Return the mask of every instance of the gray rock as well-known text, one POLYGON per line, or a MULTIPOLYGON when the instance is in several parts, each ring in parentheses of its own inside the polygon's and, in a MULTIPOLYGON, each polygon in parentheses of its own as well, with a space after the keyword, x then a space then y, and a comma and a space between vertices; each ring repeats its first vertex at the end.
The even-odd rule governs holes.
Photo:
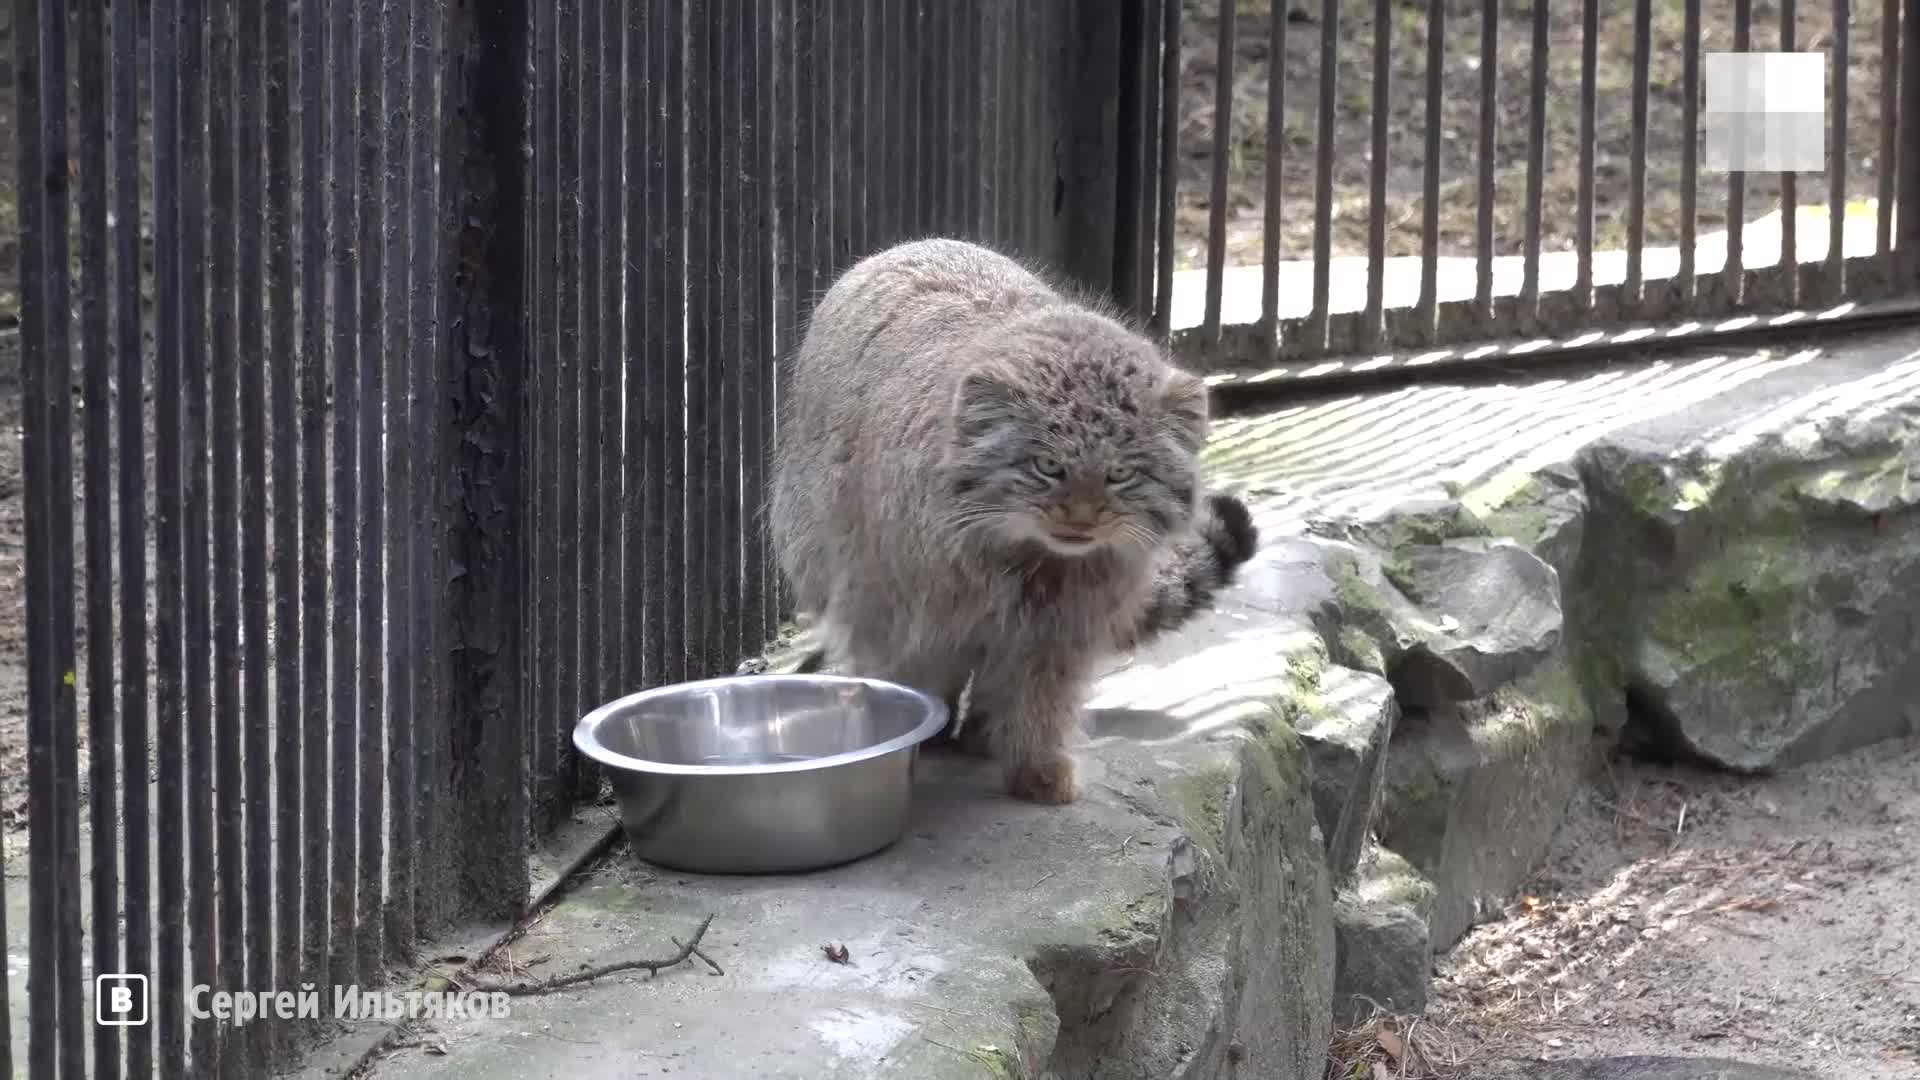
POLYGON ((1315 669, 1305 660, 1298 665, 1302 683, 1284 702, 1304 746, 1312 777, 1312 792, 1318 823, 1326 841, 1328 869, 1335 889, 1346 886, 1358 866, 1382 797, 1389 741, 1399 712, 1391 686, 1379 676, 1335 666, 1315 669))
POLYGON ((1813 1074, 1719 1058, 1694 1058, 1663 1056, 1625 1056, 1612 1058, 1570 1059, 1509 1064, 1491 1072, 1474 1071, 1469 1075, 1476 1080, 1816 1080, 1813 1074))
POLYGON ((1431 971, 1428 920, 1435 894, 1434 887, 1398 855, 1385 849, 1374 849, 1358 881, 1335 896, 1334 915, 1336 966, 1334 989, 1334 1023, 1344 1028, 1365 1019, 1374 1005, 1401 1015, 1417 1015, 1424 1010, 1431 971))
POLYGON ((1909 408, 1856 421, 1778 426, 1734 443, 1684 451, 1644 433, 1599 443, 1580 454, 1580 463, 1593 503, 1589 535, 1607 540, 1584 561, 1576 591, 1592 602, 1577 623, 1590 694, 1631 707, 1666 753, 1741 771, 1767 771, 1920 731, 1920 415, 1909 408))
POLYGON ((1334 663, 1387 676, 1402 707, 1432 706, 1481 698, 1530 671, 1558 646, 1562 634, 1561 581, 1556 568, 1516 540, 1487 536, 1487 527, 1460 500, 1421 499, 1405 502, 1366 522, 1315 522, 1315 536, 1264 570, 1266 583, 1308 600, 1307 616, 1321 633, 1334 663))
POLYGON ((1492 536, 1509 538, 1534 553, 1554 569, 1564 583, 1570 580, 1582 550, 1589 505, 1577 470, 1571 461, 1553 463, 1534 471, 1498 473, 1461 496, 1465 506, 1492 536))
POLYGON ((1532 670, 1554 650, 1560 639, 1562 624, 1558 573, 1541 558, 1509 540, 1450 540, 1440 545, 1407 547, 1394 552, 1384 571, 1403 594, 1431 618, 1412 624, 1414 642, 1388 664, 1387 674, 1403 707, 1433 706, 1482 698, 1532 670))
POLYGON ((1448 949, 1472 926, 1497 913, 1545 855, 1578 779, 1592 730, 1591 715, 1564 660, 1557 656, 1514 684, 1480 701, 1430 710, 1406 712, 1388 756, 1388 781, 1378 829, 1382 844, 1400 852, 1437 890, 1428 922, 1433 949, 1448 949))

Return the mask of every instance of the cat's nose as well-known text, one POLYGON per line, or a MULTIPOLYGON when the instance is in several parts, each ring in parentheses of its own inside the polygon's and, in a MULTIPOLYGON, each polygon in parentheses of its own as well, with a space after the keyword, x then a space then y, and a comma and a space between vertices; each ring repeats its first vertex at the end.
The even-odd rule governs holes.
POLYGON ((1100 504, 1094 502, 1077 500, 1068 503, 1064 509, 1064 518, 1068 524, 1081 527, 1091 527, 1099 521, 1100 504))

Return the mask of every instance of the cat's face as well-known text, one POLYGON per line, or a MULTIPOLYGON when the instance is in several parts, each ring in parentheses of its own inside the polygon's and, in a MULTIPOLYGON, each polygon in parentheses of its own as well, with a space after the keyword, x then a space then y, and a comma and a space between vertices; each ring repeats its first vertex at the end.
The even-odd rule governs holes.
POLYGON ((991 365, 964 378, 957 405, 956 448, 950 460, 950 477, 965 526, 991 528, 1007 540, 1037 543, 1058 556, 1079 557, 1110 546, 1153 547, 1192 517, 1197 485, 1197 452, 1206 430, 1205 385, 1192 376, 1165 368, 1144 341, 1085 341, 1064 352, 1050 350, 991 365))

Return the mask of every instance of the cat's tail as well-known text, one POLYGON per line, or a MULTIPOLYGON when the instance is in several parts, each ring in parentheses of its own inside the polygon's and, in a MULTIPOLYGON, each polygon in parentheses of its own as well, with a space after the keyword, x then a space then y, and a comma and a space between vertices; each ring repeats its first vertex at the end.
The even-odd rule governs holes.
POLYGON ((1185 624, 1197 611, 1210 606, 1216 593, 1233 582, 1240 567, 1252 557, 1258 547, 1258 531, 1244 502, 1232 495, 1217 492, 1206 497, 1195 520, 1193 534, 1172 546, 1164 555, 1156 573, 1149 600, 1123 650, 1137 648, 1185 624))

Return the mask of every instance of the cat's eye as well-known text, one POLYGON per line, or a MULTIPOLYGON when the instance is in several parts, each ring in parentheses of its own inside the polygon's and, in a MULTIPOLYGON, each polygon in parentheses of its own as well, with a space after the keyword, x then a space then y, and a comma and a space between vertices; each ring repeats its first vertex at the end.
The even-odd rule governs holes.
POLYGON ((1057 478, 1063 475, 1064 468, 1059 459, 1050 454, 1039 454, 1034 457, 1033 466, 1041 475, 1050 478, 1057 478))
POLYGON ((1135 471, 1131 466, 1123 465, 1116 465, 1108 469, 1106 477, 1108 484, 1113 485, 1124 484, 1135 476, 1135 471))

